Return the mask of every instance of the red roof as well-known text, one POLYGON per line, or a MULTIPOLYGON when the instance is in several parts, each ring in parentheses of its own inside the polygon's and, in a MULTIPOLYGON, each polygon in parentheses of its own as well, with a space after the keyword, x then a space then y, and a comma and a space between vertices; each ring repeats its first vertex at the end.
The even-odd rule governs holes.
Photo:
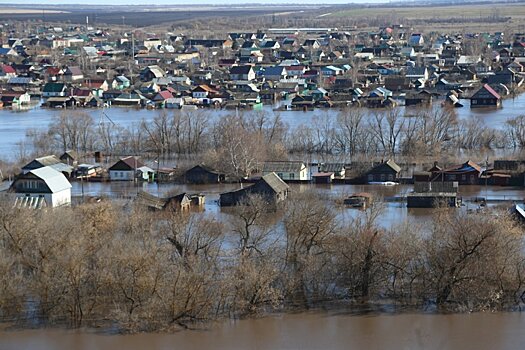
POLYGON ((105 80, 103 79, 88 79, 87 81, 86 79, 83 85, 90 88, 99 88, 104 84, 105 80))
MULTIPOLYGON (((170 91, 164 90, 165 91, 160 91, 157 96, 161 96, 164 100, 168 99, 173 98, 173 96, 170 91)), ((160 99, 156 98, 154 99, 158 100, 160 99)))
POLYGON ((4 73, 8 74, 12 74, 16 73, 15 69, 11 66, 7 65, 3 65, 2 68, 4 72, 4 73))
POLYGON ((492 95, 496 98, 499 99, 501 99, 501 96, 492 88, 487 84, 484 84, 483 87, 485 89, 492 95))
POLYGON ((60 68, 56 67, 48 67, 47 69, 47 73, 50 75, 58 75, 60 72, 60 68))
POLYGON ((285 68, 288 70, 304 70, 305 68, 305 66, 301 65, 294 65, 290 66, 286 66, 285 68))
POLYGON ((82 97, 86 97, 90 95, 91 94, 91 90, 87 89, 83 89, 75 88, 72 93, 72 96, 82 97))

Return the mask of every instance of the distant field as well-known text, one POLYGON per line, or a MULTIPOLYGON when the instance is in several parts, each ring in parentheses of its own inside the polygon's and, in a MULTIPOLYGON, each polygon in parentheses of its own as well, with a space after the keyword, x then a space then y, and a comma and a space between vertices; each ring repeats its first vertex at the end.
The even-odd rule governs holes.
MULTIPOLYGON (((42 10, 40 9, 28 9, 22 8, 24 9, 12 8, 0 8, 0 14, 42 14, 42 10)), ((45 13, 53 14, 60 13, 65 13, 65 11, 49 10, 45 10, 45 13)))
POLYGON ((441 18, 460 17, 485 17, 493 15, 497 12, 501 17, 511 17, 514 19, 525 18, 525 4, 511 4, 486 4, 482 5, 469 5, 447 6, 419 7, 379 7, 369 8, 347 9, 335 12, 333 11, 327 16, 334 17, 372 17, 384 15, 395 15, 409 19, 441 18))
POLYGON ((9 20, 43 20, 58 23, 64 22, 77 23, 84 23, 88 15, 91 24, 123 24, 134 26, 153 26, 165 23, 173 23, 197 19, 219 17, 237 17, 260 16, 274 14, 278 15, 286 13, 290 14, 307 9, 314 9, 320 7, 316 5, 255 5, 245 5, 233 6, 223 5, 219 6, 207 5, 169 6, 154 5, 150 6, 145 5, 125 6, 111 5, 101 6, 89 5, 89 0, 85 0, 87 4, 78 6, 66 5, 61 6, 51 5, 38 9, 31 8, 27 5, 14 6, 10 7, 6 6, 0 7, 0 21, 9 20))
POLYGON ((92 11, 74 11, 66 13, 53 13, 46 10, 44 16, 42 12, 28 13, 12 13, 0 12, 0 21, 10 20, 40 20, 44 17, 46 22, 54 22, 59 23, 63 22, 80 23, 85 23, 86 16, 89 16, 90 23, 95 24, 122 24, 124 18, 125 24, 135 26, 146 26, 157 25, 162 23, 184 21, 195 19, 214 17, 243 16, 259 16, 272 13, 271 11, 259 10, 251 11, 245 10, 233 11, 235 10, 215 11, 196 11, 192 10, 188 11, 130 11, 122 12, 110 11, 106 12, 92 11))

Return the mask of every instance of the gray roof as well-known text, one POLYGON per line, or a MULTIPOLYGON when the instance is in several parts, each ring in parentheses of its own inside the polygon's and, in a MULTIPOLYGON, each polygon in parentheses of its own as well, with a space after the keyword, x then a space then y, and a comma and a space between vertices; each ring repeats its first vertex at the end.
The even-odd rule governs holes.
POLYGON ((303 162, 297 161, 281 161, 277 162, 265 162, 263 167, 263 171, 264 173, 271 172, 279 173, 280 172, 300 172, 305 166, 303 162))
POLYGON ((406 76, 424 76, 424 75, 426 71, 426 67, 408 67, 406 72, 406 76))
POLYGON ((44 166, 48 166, 56 164, 61 163, 60 159, 58 158, 54 155, 47 155, 49 156, 38 157, 40 158, 35 158, 35 160, 44 166))
POLYGON ((390 159, 385 163, 395 171, 398 173, 401 171, 401 167, 395 163, 392 159, 390 159))
POLYGON ((267 67, 264 71, 264 76, 280 76, 282 75, 285 68, 284 66, 276 66, 272 67, 267 67))
POLYGON ((320 165, 323 172, 340 172, 345 169, 345 167, 344 163, 325 163, 320 165))
POLYGON ((37 169, 28 172, 43 180, 49 188, 51 192, 56 193, 68 189, 72 187, 70 183, 62 173, 50 167, 47 166, 37 169))
POLYGON ((276 193, 280 193, 285 191, 289 189, 289 187, 276 173, 272 172, 271 173, 264 175, 261 179, 261 181, 263 181, 267 183, 276 193))
POLYGON ((32 78, 28 77, 13 77, 8 80, 8 84, 29 84, 32 82, 32 78))
POLYGON ((60 172, 72 173, 73 167, 70 166, 61 162, 61 160, 54 155, 47 156, 36 158, 32 161, 24 166, 21 170, 27 171, 43 167, 50 167, 60 172))

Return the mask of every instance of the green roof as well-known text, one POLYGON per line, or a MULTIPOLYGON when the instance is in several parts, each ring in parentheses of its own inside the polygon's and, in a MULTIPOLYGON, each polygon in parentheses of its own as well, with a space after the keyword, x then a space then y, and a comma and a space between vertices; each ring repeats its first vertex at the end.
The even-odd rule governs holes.
POLYGON ((49 82, 51 83, 46 83, 43 89, 43 92, 51 93, 54 92, 62 92, 65 86, 65 84, 63 83, 59 83, 49 82))

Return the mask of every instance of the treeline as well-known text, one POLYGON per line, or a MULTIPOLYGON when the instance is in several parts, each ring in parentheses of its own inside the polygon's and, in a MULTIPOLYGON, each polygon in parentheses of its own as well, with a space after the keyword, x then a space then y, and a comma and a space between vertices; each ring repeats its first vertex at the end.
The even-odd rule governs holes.
POLYGON ((146 213, 143 208, 112 203, 87 204, 75 207, 52 210, 25 210, 6 205, 0 206, 0 317, 4 321, 26 326, 63 325, 74 326, 101 326, 124 332, 166 330, 220 318, 241 317, 278 310, 305 309, 333 301, 344 301, 351 306, 379 302, 390 302, 399 305, 459 311, 507 309, 522 304, 525 291, 523 232, 507 215, 465 215, 446 209, 438 209, 434 218, 423 226, 405 222, 388 229, 379 228, 380 207, 376 206, 350 222, 342 221, 333 205, 313 193, 297 194, 276 212, 268 212, 265 203, 258 197, 248 198, 249 205, 236 207, 222 220, 203 214, 146 213))
POLYGON ((525 115, 509 119, 502 129, 492 128, 475 119, 459 120, 453 109, 439 108, 417 110, 407 117, 398 109, 374 111, 353 108, 314 116, 311 122, 292 127, 286 124, 279 113, 253 112, 220 116, 209 111, 171 112, 162 111, 152 119, 125 128, 111 122, 95 123, 90 115, 81 111, 65 111, 56 117, 45 131, 30 130, 27 134, 26 147, 20 147, 19 156, 20 162, 29 160, 32 156, 73 150, 81 154, 90 154, 95 151, 100 151, 111 157, 135 154, 151 159, 191 159, 195 162, 204 162, 234 176, 250 176, 265 160, 285 160, 289 158, 331 160, 350 162, 358 159, 401 158, 409 161, 416 160, 432 161, 444 156, 455 156, 466 152, 477 153, 488 150, 520 150, 525 148, 525 115))

